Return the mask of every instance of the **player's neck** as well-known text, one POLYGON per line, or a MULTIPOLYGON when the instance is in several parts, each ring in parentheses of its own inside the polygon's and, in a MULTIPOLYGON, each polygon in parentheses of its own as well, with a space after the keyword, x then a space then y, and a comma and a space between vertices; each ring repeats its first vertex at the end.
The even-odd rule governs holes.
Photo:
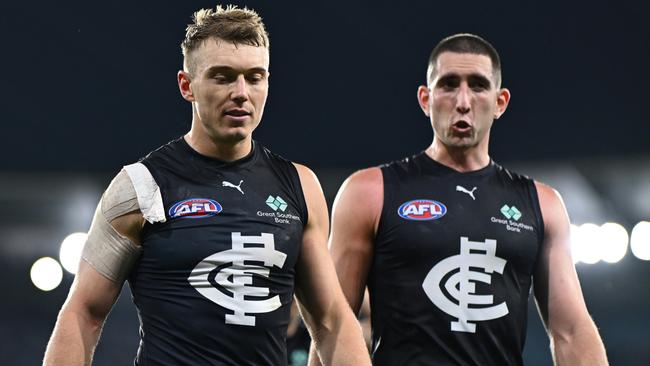
POLYGON ((487 166, 490 162, 490 158, 488 153, 487 146, 480 145, 472 147, 453 147, 447 146, 435 139, 431 146, 424 151, 430 158, 446 166, 459 172, 469 172, 479 170, 487 166))
POLYGON ((241 159, 247 156, 251 152, 252 146, 252 140, 250 137, 246 139, 232 143, 221 142, 212 140, 206 136, 201 136, 191 130, 183 136, 189 146, 197 152, 202 155, 217 159, 222 161, 229 162, 241 159))

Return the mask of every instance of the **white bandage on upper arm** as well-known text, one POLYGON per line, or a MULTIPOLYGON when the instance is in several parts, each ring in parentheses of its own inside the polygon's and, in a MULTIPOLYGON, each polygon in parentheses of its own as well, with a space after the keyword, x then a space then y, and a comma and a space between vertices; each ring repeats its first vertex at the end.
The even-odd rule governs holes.
POLYGON ((101 201, 101 210, 108 222, 110 222, 114 219, 128 213, 139 210, 139 205, 134 187, 125 170, 121 170, 118 174, 112 181, 107 189, 102 196, 101 201))
POLYGON ((137 261, 142 249, 126 237, 119 234, 109 222, 102 211, 103 202, 100 202, 96 210, 91 227, 88 233, 88 237, 82 252, 82 259, 92 266, 96 270, 107 278, 117 283, 121 283, 127 278, 130 273, 134 263, 137 261))
POLYGON ((82 253, 82 258, 101 274, 118 283, 123 282, 130 273, 142 250, 141 248, 126 237, 117 232, 110 222, 116 218, 132 212, 140 210, 147 221, 152 222, 165 221, 165 217, 160 192, 153 178, 144 165, 138 163, 126 167, 115 177, 105 192, 96 210, 86 243, 82 253))
POLYGON ((140 163, 136 163, 123 167, 128 174, 136 193, 139 206, 144 218, 150 223, 166 221, 162 198, 159 187, 151 174, 144 164, 140 163))

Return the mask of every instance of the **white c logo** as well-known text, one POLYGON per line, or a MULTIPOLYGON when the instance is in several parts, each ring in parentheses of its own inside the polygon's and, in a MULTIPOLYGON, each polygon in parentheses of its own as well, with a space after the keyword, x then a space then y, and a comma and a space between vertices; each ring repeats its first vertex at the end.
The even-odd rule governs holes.
POLYGON ((188 279, 189 283, 202 295, 221 306, 234 311, 234 314, 226 314, 225 319, 226 324, 234 324, 250 326, 255 326, 255 316, 246 315, 246 313, 265 313, 270 312, 280 307, 281 303, 278 295, 266 299, 254 300, 245 299, 244 297, 269 297, 269 288, 251 286, 253 274, 269 278, 270 267, 282 268, 286 259, 287 255, 275 250, 273 234, 263 233, 259 236, 243 236, 238 232, 233 232, 232 237, 232 249, 216 253, 202 260, 193 270, 188 279), (227 295, 219 289, 213 287, 208 278, 211 272, 223 264, 232 264, 219 270, 216 274, 214 279, 216 283, 224 289, 232 293, 232 297, 227 295), (245 261, 254 261, 263 262, 264 266, 245 264, 245 261), (264 246, 245 247, 245 244, 261 244, 264 246))
POLYGON ((460 254, 445 259, 436 264, 427 275, 422 285, 425 292, 431 301, 440 309, 459 320, 451 322, 451 331, 476 333, 476 324, 470 322, 482 321, 494 319, 504 316, 509 312, 505 302, 490 307, 470 308, 469 305, 488 305, 493 304, 493 295, 475 295, 475 282, 470 281, 478 281, 489 284, 491 283, 491 273, 496 272, 502 274, 506 263, 504 259, 495 256, 496 240, 488 239, 483 242, 470 242, 467 237, 461 237, 461 243, 460 254), (458 303, 458 305, 445 296, 441 289, 442 280, 447 274, 456 269, 461 270, 450 276, 444 284, 446 290, 458 303), (470 267, 477 267, 485 269, 486 273, 470 270, 470 267))

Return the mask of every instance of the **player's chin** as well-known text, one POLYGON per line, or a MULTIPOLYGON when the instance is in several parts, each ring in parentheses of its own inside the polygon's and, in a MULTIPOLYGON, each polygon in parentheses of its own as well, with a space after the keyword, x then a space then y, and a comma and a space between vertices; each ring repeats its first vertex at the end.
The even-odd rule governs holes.
POLYGON ((236 143, 246 139, 250 137, 253 129, 249 126, 238 126, 236 127, 229 127, 222 129, 219 133, 222 141, 232 143, 236 143))
POLYGON ((473 147, 477 145, 477 143, 476 139, 472 136, 468 135, 469 136, 452 136, 448 138, 447 145, 451 147, 460 148, 468 148, 473 147))
POLYGON ((236 143, 251 137, 253 131, 254 131, 258 124, 253 118, 247 120, 242 122, 234 122, 230 120, 222 120, 220 124, 216 126, 213 131, 222 142, 231 143, 236 143))

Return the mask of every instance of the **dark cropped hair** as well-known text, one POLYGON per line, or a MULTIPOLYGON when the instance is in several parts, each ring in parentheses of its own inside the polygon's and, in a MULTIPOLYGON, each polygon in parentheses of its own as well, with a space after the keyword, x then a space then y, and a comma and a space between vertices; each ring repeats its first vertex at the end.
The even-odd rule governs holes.
POLYGON ((501 64, 499 55, 495 48, 488 42, 484 39, 476 35, 467 33, 463 33, 450 36, 440 41, 430 54, 427 73, 427 80, 430 84, 436 75, 436 65, 439 55, 444 52, 465 53, 475 54, 488 56, 491 61, 494 78, 496 82, 496 87, 499 88, 501 84, 501 64))

